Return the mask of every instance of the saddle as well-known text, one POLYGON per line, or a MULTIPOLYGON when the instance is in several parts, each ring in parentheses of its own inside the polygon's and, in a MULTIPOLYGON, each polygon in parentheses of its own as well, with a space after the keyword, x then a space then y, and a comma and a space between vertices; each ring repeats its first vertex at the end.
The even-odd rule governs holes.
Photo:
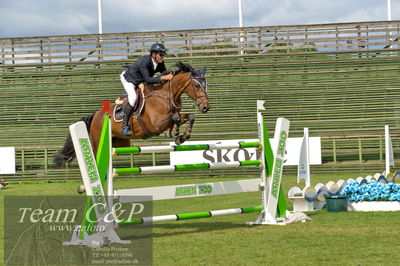
MULTIPOLYGON (((115 106, 113 110, 113 115, 115 123, 116 122, 122 122, 123 120, 123 115, 125 106, 128 104, 128 95, 126 94, 121 94, 115 101, 115 106)), ((132 111, 131 117, 139 115, 143 109, 145 101, 144 94, 141 88, 137 87, 135 90, 137 98, 137 99, 132 111)))

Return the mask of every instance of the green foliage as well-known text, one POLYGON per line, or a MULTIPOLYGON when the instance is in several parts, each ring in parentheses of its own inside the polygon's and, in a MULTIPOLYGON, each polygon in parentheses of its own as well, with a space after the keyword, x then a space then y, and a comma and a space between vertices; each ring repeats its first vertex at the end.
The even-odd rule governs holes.
MULTIPOLYGON (((311 52, 315 52, 318 50, 315 48, 293 48, 298 46, 294 46, 293 43, 289 42, 280 42, 285 39, 281 38, 277 40, 281 40, 279 42, 275 42, 267 45, 264 47, 270 48, 285 47, 285 49, 267 49, 266 52, 273 53, 290 53, 288 52, 294 53, 311 52)), ((302 45, 315 45, 315 43, 311 42, 307 42, 302 45)))
POLYGON ((209 43, 205 44, 189 46, 187 48, 187 54, 183 53, 181 50, 179 54, 174 54, 175 57, 179 57, 186 56, 192 53, 192 51, 211 50, 215 50, 215 52, 210 51, 198 53, 197 52, 193 53, 194 55, 199 56, 208 56, 229 55, 237 55, 239 50, 239 46, 230 38, 225 38, 227 39, 210 41, 209 43), (218 51, 221 49, 236 49, 233 51, 218 51))

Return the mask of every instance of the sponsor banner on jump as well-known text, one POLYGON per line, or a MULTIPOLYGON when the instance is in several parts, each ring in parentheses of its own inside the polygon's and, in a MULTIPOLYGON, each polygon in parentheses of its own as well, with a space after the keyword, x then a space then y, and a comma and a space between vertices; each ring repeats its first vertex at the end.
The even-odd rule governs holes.
MULTIPOLYGON (((248 148, 244 149, 233 149, 211 150, 189 151, 170 152, 170 164, 173 165, 184 164, 226 162, 249 160, 256 160, 260 158, 260 151, 255 148, 248 148)), ((297 138, 289 138, 286 146, 285 165, 298 165, 301 147, 303 139, 304 138, 301 137, 297 138)), ((320 137, 309 137, 310 164, 316 165, 321 164, 321 142, 320 137)), ((241 139, 243 140, 203 141, 189 141, 184 143, 188 145, 197 144, 232 144, 240 142, 250 142, 259 141, 256 139, 241 139)), ((275 139, 270 139, 271 147, 275 147, 275 139)), ((174 145, 174 142, 169 144, 174 145)))

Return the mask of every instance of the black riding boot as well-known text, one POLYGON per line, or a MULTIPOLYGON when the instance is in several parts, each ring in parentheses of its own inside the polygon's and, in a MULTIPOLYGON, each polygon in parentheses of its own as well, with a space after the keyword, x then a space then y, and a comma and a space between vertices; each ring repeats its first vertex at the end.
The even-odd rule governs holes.
POLYGON ((124 110, 123 119, 122 134, 126 136, 131 136, 132 134, 132 132, 129 123, 130 118, 133 107, 128 103, 127 104, 124 110))

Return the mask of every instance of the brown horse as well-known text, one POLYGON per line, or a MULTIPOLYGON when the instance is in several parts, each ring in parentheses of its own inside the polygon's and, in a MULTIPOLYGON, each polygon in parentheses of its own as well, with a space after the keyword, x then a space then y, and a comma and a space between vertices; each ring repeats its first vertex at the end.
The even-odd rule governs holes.
MULTIPOLYGON (((194 101, 200 112, 206 113, 210 107, 207 92, 207 87, 205 77, 205 67, 200 71, 195 71, 189 64, 177 63, 178 68, 174 73, 174 78, 170 81, 166 81, 158 86, 145 86, 144 93, 145 103, 141 112, 137 115, 132 115, 130 122, 133 132, 133 136, 124 136, 121 132, 122 122, 116 122, 113 111, 116 105, 111 105, 110 117, 111 117, 113 147, 125 147, 130 146, 130 139, 146 139, 153 136, 157 136, 167 130, 167 136, 172 137, 176 137, 175 141, 178 145, 190 138, 191 132, 196 117, 192 114, 181 114, 181 97, 184 92, 194 101), (179 136, 179 127, 186 122, 188 122, 187 128, 183 134, 179 136)), ((99 111, 80 120, 85 122, 90 134, 94 152, 96 154, 103 123, 106 112, 99 111)), ((54 162, 58 165, 62 165, 72 160, 75 156, 75 152, 70 134, 69 133, 62 149, 54 156, 54 162)))

